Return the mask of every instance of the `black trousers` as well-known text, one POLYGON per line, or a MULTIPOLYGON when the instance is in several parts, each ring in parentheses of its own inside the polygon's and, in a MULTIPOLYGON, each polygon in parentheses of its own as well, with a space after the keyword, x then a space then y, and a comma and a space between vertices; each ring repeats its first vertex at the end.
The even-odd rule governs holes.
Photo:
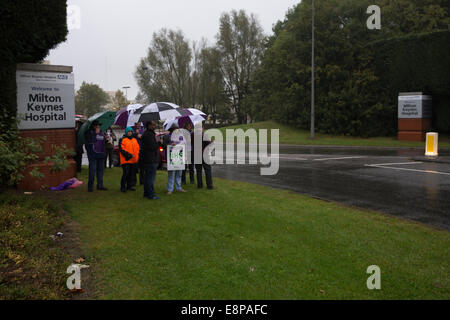
POLYGON ((208 188, 212 188, 213 186, 211 165, 204 163, 202 164, 195 164, 195 167, 197 175, 197 185, 198 189, 203 187, 202 170, 203 168, 205 172, 206 184, 208 188))
POLYGON ((131 186, 133 187, 137 185, 137 176, 139 173, 139 181, 140 185, 143 185, 144 183, 144 170, 141 162, 135 164, 134 165, 133 163, 131 171, 132 170, 131 176, 132 174, 131 182, 131 186))
POLYGON ((81 172, 82 170, 82 155, 84 154, 80 153, 77 153, 74 158, 75 162, 76 162, 77 172, 81 172))
POLYGON ((107 168, 107 161, 109 158, 109 167, 110 169, 113 165, 113 149, 111 149, 105 148, 105 158, 104 167, 107 168))
POLYGON ((139 183, 140 185, 144 185, 145 177, 145 172, 143 164, 140 160, 138 164, 139 174, 139 183))
POLYGON ((132 188, 133 187, 132 182, 132 169, 133 165, 131 164, 123 164, 122 166, 123 172, 121 182, 121 191, 125 191, 132 188))
POLYGON ((186 164, 186 167, 184 171, 183 169, 182 176, 182 183, 185 184, 186 184, 186 171, 190 171, 189 172, 190 183, 193 184, 195 183, 194 170, 194 165, 193 163, 191 164, 186 164))

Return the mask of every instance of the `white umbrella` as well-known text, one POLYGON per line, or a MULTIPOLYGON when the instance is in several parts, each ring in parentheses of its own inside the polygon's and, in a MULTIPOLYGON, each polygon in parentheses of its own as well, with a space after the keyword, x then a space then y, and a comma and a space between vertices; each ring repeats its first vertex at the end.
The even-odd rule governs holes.
POLYGON ((204 121, 205 121, 206 115, 205 116, 203 112, 203 116, 202 114, 193 115, 178 117, 177 119, 177 123, 180 128, 182 128, 188 123, 192 123, 193 127, 194 126, 204 121))
POLYGON ((156 121, 169 119, 173 119, 177 117, 183 115, 178 111, 182 109, 177 105, 172 103, 166 102, 156 102, 148 105, 144 107, 138 109, 134 112, 136 115, 140 114, 139 121, 141 122, 145 122, 153 120, 156 121))
POLYGON ((195 116, 200 115, 206 117, 206 114, 200 110, 193 108, 186 108, 188 109, 183 109, 183 115, 195 116))

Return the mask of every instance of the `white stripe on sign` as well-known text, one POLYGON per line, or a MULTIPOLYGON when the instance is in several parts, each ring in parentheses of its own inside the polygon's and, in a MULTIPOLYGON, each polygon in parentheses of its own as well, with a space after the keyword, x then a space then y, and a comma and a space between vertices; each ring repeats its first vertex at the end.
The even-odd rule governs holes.
POLYGON ((382 168, 396 170, 408 171, 417 172, 428 173, 446 175, 450 175, 450 173, 446 172, 441 172, 430 170, 426 170, 410 169, 404 168, 394 167, 379 165, 364 165, 367 167, 378 168, 382 168))
POLYGON ((356 157, 347 157, 331 158, 325 158, 313 159, 314 161, 318 161, 335 160, 341 160, 350 159, 354 159, 367 158, 364 156, 358 156, 356 157))

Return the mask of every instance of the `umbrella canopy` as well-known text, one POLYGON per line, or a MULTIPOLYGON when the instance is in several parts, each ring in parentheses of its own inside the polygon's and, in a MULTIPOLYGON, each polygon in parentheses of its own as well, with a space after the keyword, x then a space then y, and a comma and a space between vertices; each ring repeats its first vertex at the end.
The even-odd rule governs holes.
POLYGON ((183 116, 176 119, 178 124, 179 128, 184 128, 184 127, 187 123, 191 123, 194 127, 197 124, 202 122, 205 121, 206 115, 202 115, 198 114, 197 115, 183 116))
POLYGON ((129 116, 136 110, 144 106, 141 104, 132 104, 119 110, 116 115, 115 118, 114 124, 118 125, 123 128, 129 126, 128 123, 129 116))
POLYGON ((177 110, 182 110, 179 106, 175 104, 166 102, 156 102, 141 108, 137 109, 134 113, 133 117, 137 117, 139 114, 139 118, 137 122, 147 122, 152 120, 156 121, 160 120, 173 119, 181 115, 181 113, 177 110))
POLYGON ((200 115, 205 117, 203 118, 206 118, 206 114, 200 110, 193 108, 188 108, 180 110, 181 115, 184 116, 193 116, 200 115))
POLYGON ((168 131, 171 127, 179 128, 177 119, 168 119, 164 122, 163 126, 164 130, 168 131))
POLYGON ((87 120, 81 127, 78 132, 78 145, 81 145, 85 143, 85 133, 90 129, 92 124, 94 121, 98 121, 101 125, 101 129, 102 131, 106 131, 114 122, 115 116, 116 116, 116 112, 110 111, 104 111, 106 112, 101 112, 94 115, 87 120))

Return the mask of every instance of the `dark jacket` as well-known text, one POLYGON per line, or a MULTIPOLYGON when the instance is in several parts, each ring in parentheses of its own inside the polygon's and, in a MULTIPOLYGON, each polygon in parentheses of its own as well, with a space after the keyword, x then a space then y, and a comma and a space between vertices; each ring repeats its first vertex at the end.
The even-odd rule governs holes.
MULTIPOLYGON (((191 143, 192 147, 191 158, 191 163, 194 163, 195 165, 195 132, 194 129, 191 133, 191 143)), ((205 163, 205 159, 203 157, 203 153, 207 146, 208 147, 212 142, 210 141, 203 141, 204 137, 204 133, 203 130, 201 134, 202 142, 202 162, 205 163)))
POLYGON ((140 156, 143 164, 159 164, 160 160, 159 151, 160 144, 156 140, 156 135, 153 130, 147 129, 143 134, 141 140, 140 156))
POLYGON ((79 144, 79 129, 77 130, 75 130, 76 140, 76 155, 79 156, 83 154, 84 153, 83 144, 79 144))
POLYGON ((166 150, 169 144, 170 146, 171 142, 171 134, 167 134, 163 136, 162 147, 166 150))
MULTIPOLYGON (((208 145, 209 145, 213 142, 209 141, 203 141, 204 137, 204 133, 203 131, 201 135, 202 139, 202 151, 204 151, 208 145)), ((196 150, 194 149, 195 145, 195 136, 194 129, 191 133, 191 140, 192 150, 196 150)))

